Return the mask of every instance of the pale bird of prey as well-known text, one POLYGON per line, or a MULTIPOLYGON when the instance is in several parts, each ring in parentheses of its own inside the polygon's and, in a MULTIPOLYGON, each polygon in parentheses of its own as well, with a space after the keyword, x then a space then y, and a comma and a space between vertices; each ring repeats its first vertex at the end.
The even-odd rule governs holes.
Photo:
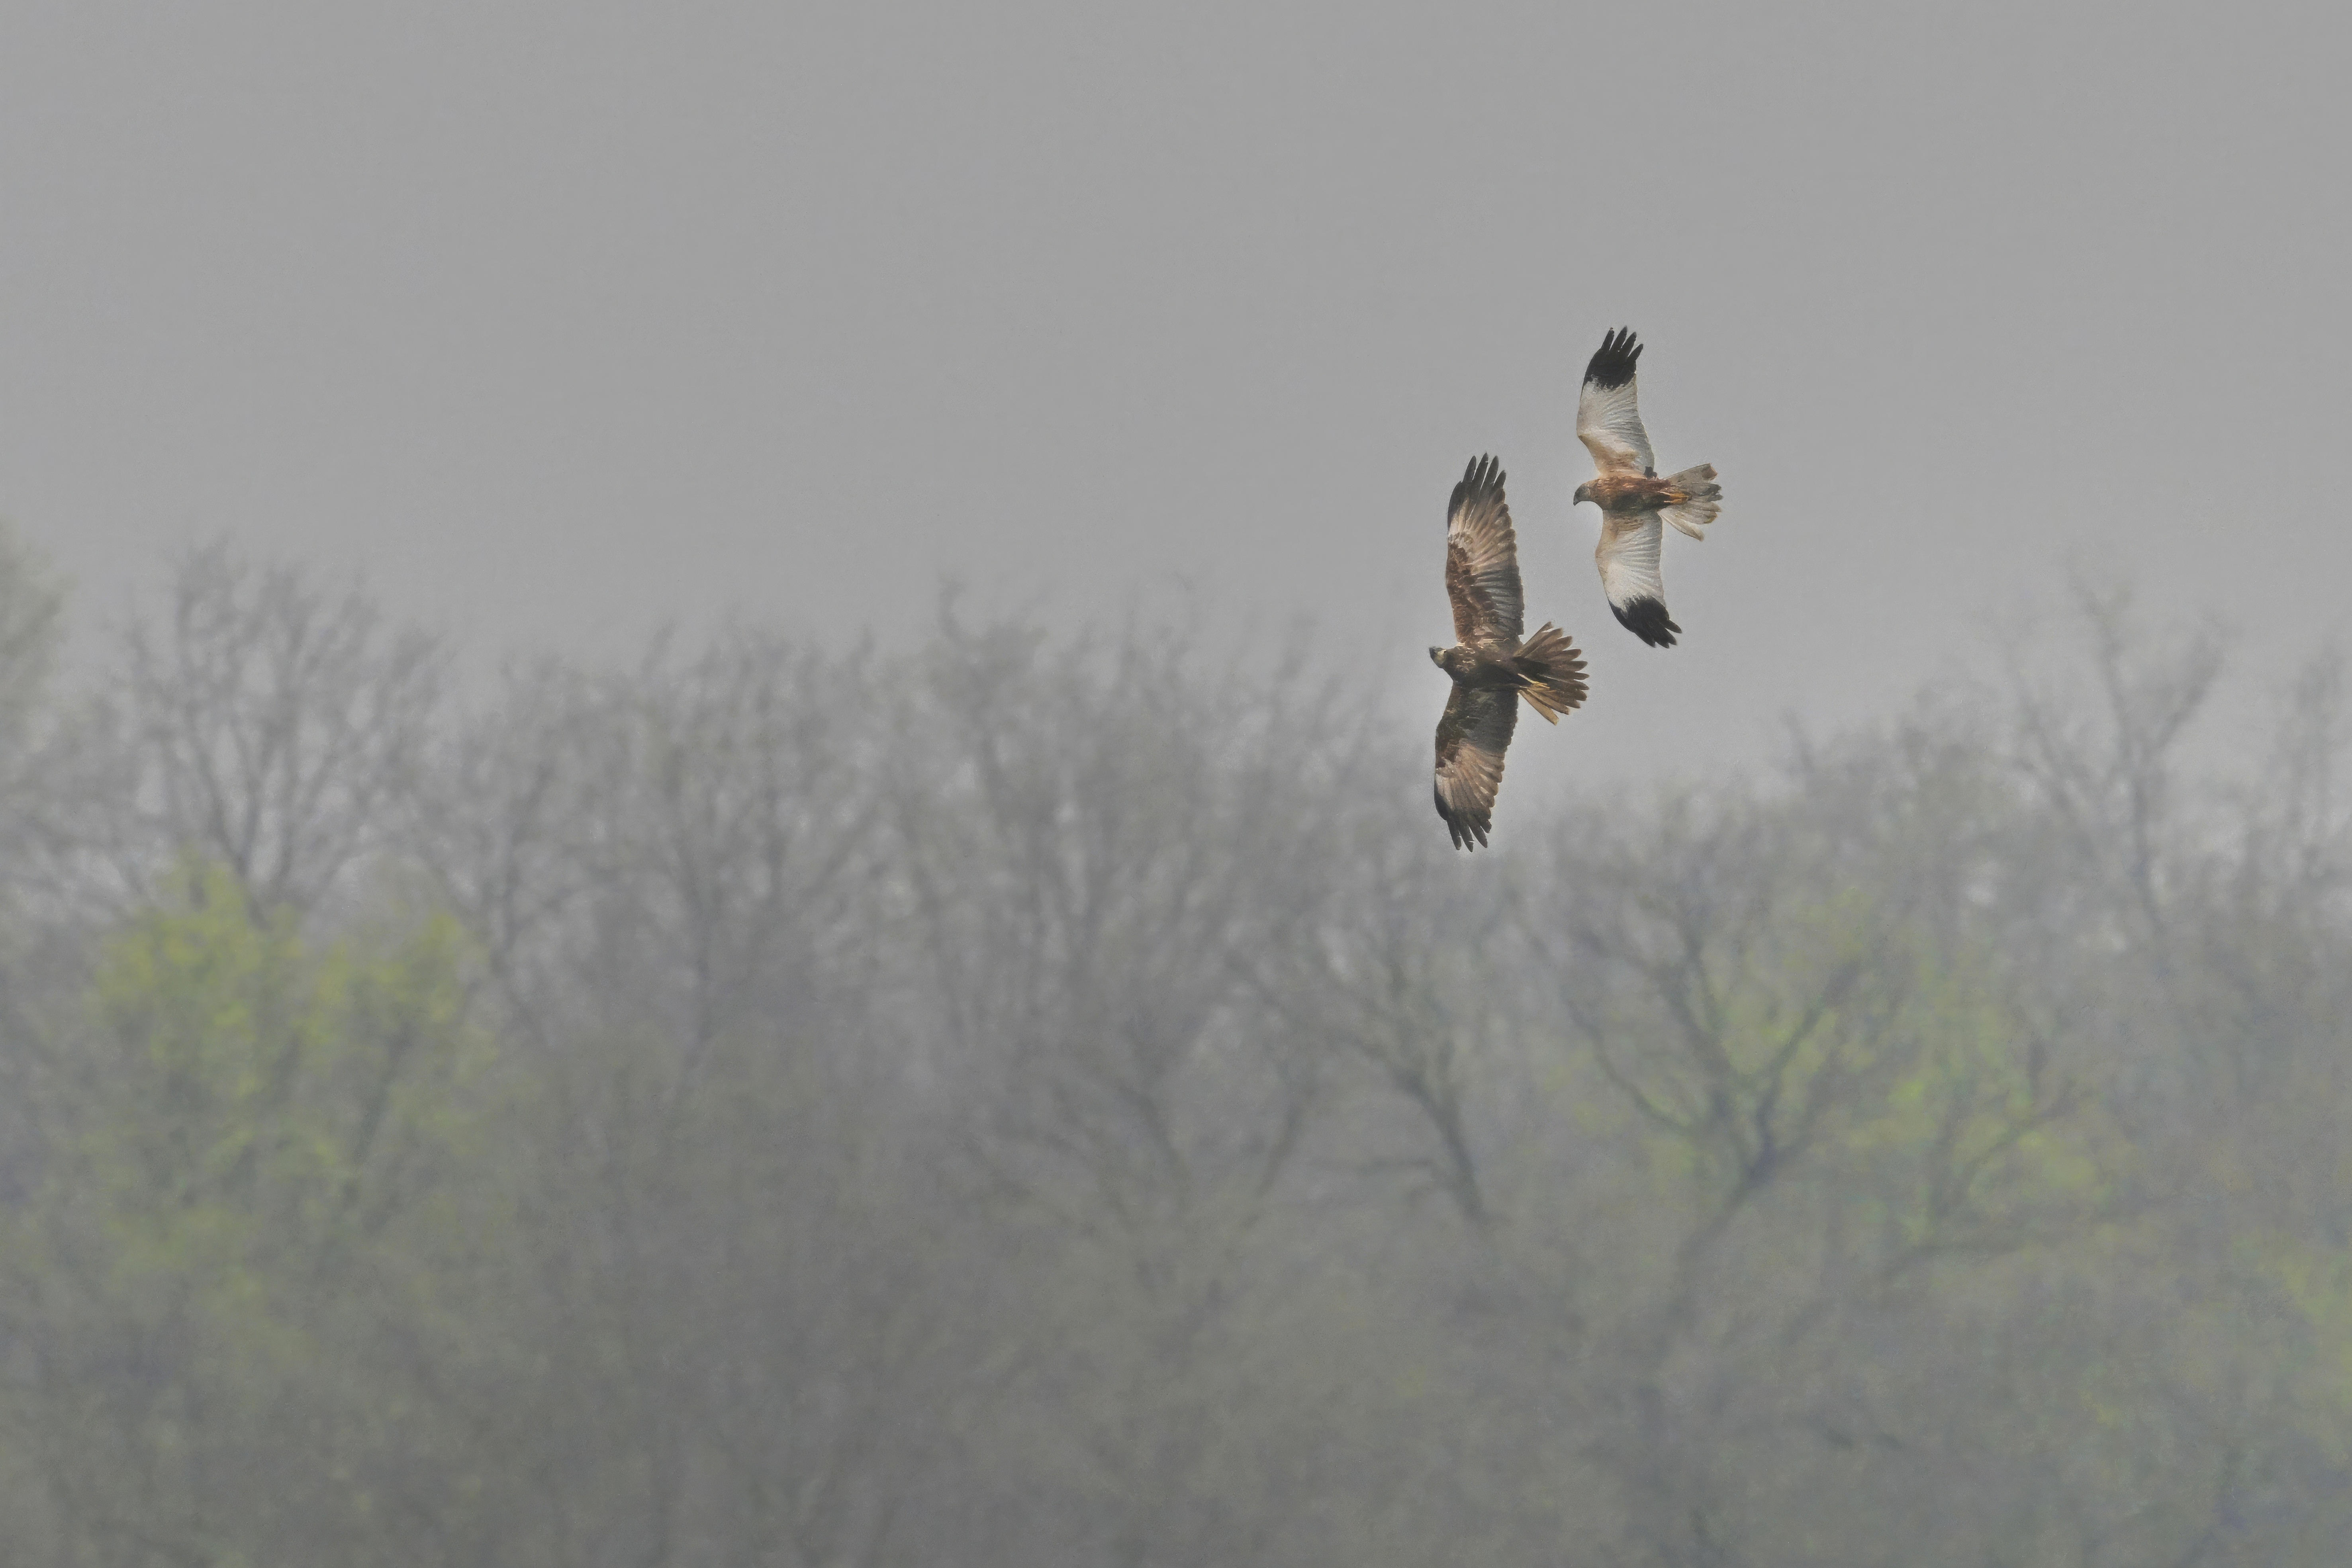
POLYGON ((1721 492, 1713 466, 1703 464, 1662 479, 1656 476, 1652 449, 1636 405, 1635 366, 1643 349, 1629 328, 1608 334, 1588 364, 1578 405, 1577 436, 1592 454, 1598 473, 1574 492, 1573 502, 1591 501, 1602 511, 1602 525, 1596 558, 1606 597, 1618 621, 1648 645, 1670 648, 1681 628, 1666 614, 1661 573, 1662 520, 1696 540, 1719 513, 1721 492))
POLYGON ((1583 703, 1587 691, 1583 662, 1568 636, 1548 623, 1522 642, 1523 600, 1515 535, 1505 496, 1504 474, 1492 456, 1471 461, 1449 502, 1445 578, 1457 638, 1456 647, 1428 649, 1434 663, 1450 676, 1454 685, 1435 734, 1434 804, 1458 849, 1486 845, 1520 698, 1549 722, 1583 703))

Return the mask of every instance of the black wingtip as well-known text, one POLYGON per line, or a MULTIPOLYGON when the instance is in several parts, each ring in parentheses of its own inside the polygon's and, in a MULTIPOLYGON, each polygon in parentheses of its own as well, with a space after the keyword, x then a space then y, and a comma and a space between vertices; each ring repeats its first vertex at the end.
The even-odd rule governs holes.
POLYGON ((1463 479, 1454 489, 1448 505, 1449 518, 1469 500, 1491 494, 1499 498, 1504 489, 1505 475, 1496 458, 1490 455, 1483 455, 1471 460, 1465 469, 1463 479))
POLYGON ((1636 374, 1636 363, 1643 350, 1631 328, 1622 328, 1604 336, 1603 343, 1588 363, 1585 383, 1608 391, 1633 382, 1636 374))
POLYGON ((1662 600, 1644 596, 1621 607, 1612 604, 1612 613, 1620 623, 1649 646, 1672 648, 1681 629, 1668 616, 1662 600))

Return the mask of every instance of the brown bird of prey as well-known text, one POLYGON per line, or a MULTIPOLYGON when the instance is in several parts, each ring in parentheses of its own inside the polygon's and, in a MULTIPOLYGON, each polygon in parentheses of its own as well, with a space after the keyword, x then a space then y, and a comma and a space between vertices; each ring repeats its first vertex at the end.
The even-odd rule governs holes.
POLYGON ((1458 849, 1486 845, 1519 698, 1549 721, 1581 704, 1587 693, 1583 662, 1570 638, 1549 622, 1522 642, 1523 601, 1513 527, 1506 500, 1503 472, 1491 456, 1473 459, 1449 501, 1445 580, 1457 637, 1456 647, 1429 648, 1433 661, 1451 677, 1454 686, 1435 734, 1434 804, 1458 849))
POLYGON ((1652 449, 1637 409, 1635 367, 1642 350, 1630 328, 1609 333, 1589 363, 1578 404, 1577 436, 1593 455, 1598 473, 1574 492, 1573 502, 1593 501, 1603 515, 1596 557, 1606 597, 1618 621, 1648 645, 1670 648, 1681 628, 1666 614, 1661 573, 1662 520, 1695 539, 1703 539, 1702 528, 1719 515, 1721 492, 1712 465, 1701 464, 1660 479, 1655 472, 1652 449))

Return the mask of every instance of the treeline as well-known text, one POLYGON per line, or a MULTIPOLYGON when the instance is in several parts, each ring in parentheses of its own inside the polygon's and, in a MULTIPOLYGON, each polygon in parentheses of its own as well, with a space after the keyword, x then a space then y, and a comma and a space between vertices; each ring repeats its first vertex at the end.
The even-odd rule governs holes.
POLYGON ((2336 1566, 2352 1538, 2352 933, 2341 679, 2315 663, 2284 709, 2275 754, 2230 785, 2183 775, 2179 743, 2221 668, 2215 648, 2086 600, 2063 679, 1937 704, 1792 757, 1776 776, 1547 802, 1522 784, 1490 854, 1457 856, 1427 805, 1426 737, 1370 720, 1370 692, 1221 668, 1160 637, 940 624, 920 652, 816 651, 750 629, 612 668, 533 662, 460 703, 436 646, 300 574, 198 552, 93 680, 55 677, 59 599, 14 545, 0 584, 0 1529, 12 1563, 605 1568, 1145 1565, 2336 1566))

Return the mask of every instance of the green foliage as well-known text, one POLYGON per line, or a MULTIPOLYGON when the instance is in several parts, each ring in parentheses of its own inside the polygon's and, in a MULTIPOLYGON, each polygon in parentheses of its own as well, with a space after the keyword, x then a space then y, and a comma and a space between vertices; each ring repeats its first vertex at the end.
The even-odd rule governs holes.
POLYGON ((378 1504, 368 1482, 345 1469, 344 1443, 382 1425, 386 1390, 348 1387, 352 1358, 368 1353, 370 1292, 401 1289, 419 1243, 434 1244, 435 1197, 450 1184, 481 1178, 464 1163, 488 1044, 465 1022, 467 943, 447 916, 428 917, 375 944, 351 940, 314 952, 284 912, 261 915, 221 867, 190 861, 174 876, 173 901, 135 916, 100 952, 90 986, 89 1026, 52 1107, 59 1130, 49 1173, 8 1238, 16 1267, 43 1281, 36 1313, 16 1325, 43 1362, 22 1420, 50 1437, 49 1483, 60 1498, 118 1494, 98 1516, 79 1522, 92 1542, 148 1538, 227 1561, 265 1561, 272 1537, 294 1528, 362 1540, 378 1504), (236 1479, 275 1474, 284 1481, 258 1509, 236 1479), (139 1373, 128 1384, 110 1369, 129 1363, 139 1373))
POLYGON ((1946 954, 1914 941, 1902 984, 1901 1018, 1893 1029, 1877 1084, 1853 1106, 1843 1138, 1866 1172, 1853 1186, 1887 1231, 1890 1267, 1903 1267, 1940 1253, 1996 1251, 2079 1234, 2113 1205, 2124 1151, 2050 1058, 2046 1038, 2035 1029, 1993 955, 1970 945, 1946 954))
POLYGON ((2192 835, 2167 751, 2212 674, 2207 652, 2132 665, 2103 620, 2091 661, 2112 710, 2083 722, 2029 694, 2011 736, 1986 714, 1932 709, 1758 782, 1517 810, 1508 848, 1454 857, 1399 773, 1407 752, 1342 694, 1216 673, 1147 636, 1070 642, 948 625, 919 652, 831 658, 748 633, 619 673, 530 668, 470 725, 437 716, 432 649, 217 552, 195 558, 117 687, 48 726, 37 710, 47 591, 0 540, 0 719, 17 754, 0 939, 0 1507, 11 1562, 112 1568, 315 1563, 566 1568, 889 1564, 1864 1564, 2159 1563, 2333 1568, 2352 1522, 2352 1192, 2343 1154, 2352 943, 2326 679, 2306 679, 2275 790, 2197 798, 2237 830, 2192 835))

